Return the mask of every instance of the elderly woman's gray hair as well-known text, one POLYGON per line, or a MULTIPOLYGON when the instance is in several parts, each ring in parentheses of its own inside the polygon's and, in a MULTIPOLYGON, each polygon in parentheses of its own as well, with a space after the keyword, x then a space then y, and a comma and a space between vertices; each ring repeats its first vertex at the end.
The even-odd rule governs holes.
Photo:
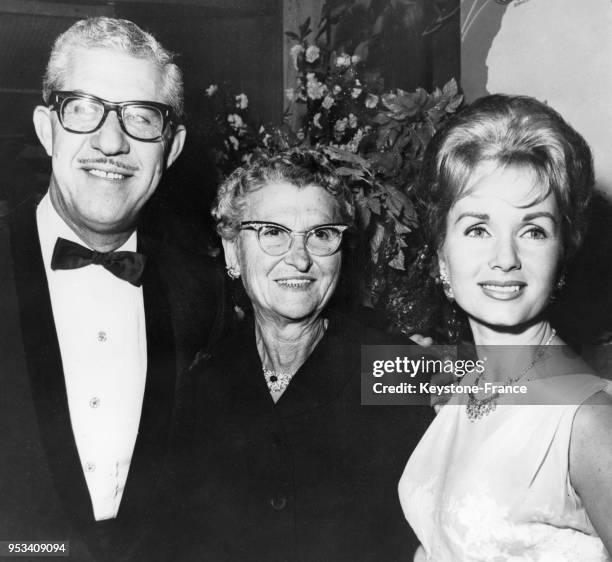
POLYGON ((296 187, 318 186, 324 189, 336 199, 342 222, 350 226, 353 225, 355 212, 352 193, 325 155, 315 150, 303 149, 293 149, 272 155, 262 154, 256 156, 251 163, 235 170, 218 188, 217 199, 211 212, 217 223, 217 231, 224 239, 231 240, 237 236, 248 194, 270 184, 285 182, 296 187))
POLYGON ((183 83, 181 70, 174 62, 174 54, 166 49, 151 35, 129 20, 101 17, 79 20, 57 38, 53 46, 43 81, 43 99, 48 102, 51 91, 62 90, 72 62, 71 57, 77 49, 112 49, 137 58, 148 59, 157 65, 163 78, 162 95, 165 102, 171 106, 177 118, 181 118, 183 114, 183 83))

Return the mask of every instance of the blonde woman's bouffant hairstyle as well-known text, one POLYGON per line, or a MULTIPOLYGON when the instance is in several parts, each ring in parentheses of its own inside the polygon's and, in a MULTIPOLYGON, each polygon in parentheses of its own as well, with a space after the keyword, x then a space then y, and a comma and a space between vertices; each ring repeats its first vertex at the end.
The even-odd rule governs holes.
POLYGON ((456 200, 469 193, 468 185, 476 168, 487 161, 500 167, 517 166, 533 171, 539 183, 546 188, 540 199, 553 194, 562 218, 561 231, 563 238, 564 257, 566 261, 575 255, 582 243, 586 228, 586 213, 592 194, 594 179, 592 156, 588 144, 555 110, 536 99, 524 96, 511 96, 498 94, 481 98, 454 116, 436 134, 428 146, 418 188, 423 210, 424 226, 433 249, 439 248, 445 239, 447 214, 456 200))

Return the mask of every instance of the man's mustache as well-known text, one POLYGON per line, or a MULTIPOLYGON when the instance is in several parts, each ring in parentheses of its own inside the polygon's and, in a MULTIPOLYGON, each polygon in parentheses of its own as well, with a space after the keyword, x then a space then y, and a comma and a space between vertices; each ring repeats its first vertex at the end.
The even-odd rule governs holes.
POLYGON ((78 159, 79 164, 84 165, 93 165, 97 164, 106 165, 126 170, 132 172, 138 171, 139 168, 125 162, 111 158, 100 158, 82 159, 78 159))

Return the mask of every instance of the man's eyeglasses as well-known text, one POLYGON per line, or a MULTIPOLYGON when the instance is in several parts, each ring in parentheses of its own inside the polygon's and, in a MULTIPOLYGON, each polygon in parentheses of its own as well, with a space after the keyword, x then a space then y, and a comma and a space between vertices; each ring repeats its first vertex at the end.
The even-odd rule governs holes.
POLYGON ((169 105, 150 101, 129 101, 114 103, 92 95, 74 91, 55 91, 50 94, 49 106, 57 112, 60 123, 64 129, 72 133, 85 134, 94 132, 102 126, 110 111, 115 111, 122 129, 127 135, 137 140, 148 142, 152 142, 160 140, 167 125, 172 119, 173 115, 172 109, 169 105))
POLYGON ((304 236, 306 249, 313 255, 321 257, 330 255, 336 252, 341 244, 344 231, 349 228, 345 224, 328 224, 317 226, 307 231, 294 231, 280 224, 258 221, 249 221, 240 223, 240 230, 254 230, 257 234, 257 239, 262 250, 270 256, 279 256, 285 254, 291 249, 296 236, 304 236))

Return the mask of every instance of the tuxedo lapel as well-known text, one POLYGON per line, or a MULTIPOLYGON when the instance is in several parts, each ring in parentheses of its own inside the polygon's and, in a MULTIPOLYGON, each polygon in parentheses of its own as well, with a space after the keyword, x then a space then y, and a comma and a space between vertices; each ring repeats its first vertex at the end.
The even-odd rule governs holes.
POLYGON ((29 201, 16 210, 10 222, 11 236, 11 250, 13 259, 23 343, 32 396, 43 447, 57 492, 68 513, 83 521, 92 520, 92 508, 72 432, 60 351, 54 321, 36 223, 36 201, 29 201))
POLYGON ((166 455, 175 402, 176 368, 176 358, 173 329, 168 298, 162 279, 157 247, 150 239, 139 233, 138 240, 138 249, 148 257, 143 276, 143 288, 147 342, 147 372, 145 390, 138 435, 118 518, 134 520, 136 513, 142 514, 143 506, 149 505, 158 482, 166 455))

